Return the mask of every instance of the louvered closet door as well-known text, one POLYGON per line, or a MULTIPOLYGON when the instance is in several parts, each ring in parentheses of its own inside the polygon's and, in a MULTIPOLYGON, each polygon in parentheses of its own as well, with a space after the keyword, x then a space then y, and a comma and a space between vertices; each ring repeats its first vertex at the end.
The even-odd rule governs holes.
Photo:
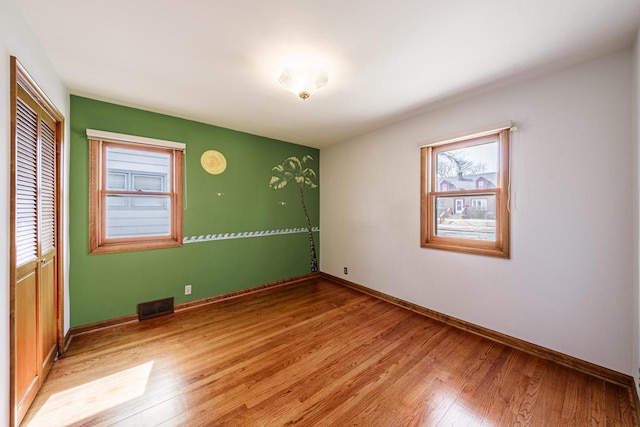
POLYGON ((15 387, 18 419, 22 418, 36 394, 56 354, 56 285, 56 229, 57 225, 56 210, 56 150, 55 123, 26 92, 19 87, 16 112, 15 183, 15 226, 14 241, 16 265, 15 304, 15 387))
POLYGON ((28 394, 35 394, 40 369, 38 359, 39 340, 37 324, 38 274, 39 261, 37 240, 38 216, 37 149, 38 105, 28 97, 21 96, 17 101, 16 145, 15 218, 16 227, 15 234, 16 265, 15 306, 16 348, 16 377, 15 381, 17 401, 22 405, 28 394))
POLYGON ((39 227, 38 240, 40 262, 39 303, 39 309, 41 349, 40 361, 45 374, 51 366, 57 353, 56 330, 56 315, 57 298, 56 285, 57 271, 56 248, 56 154, 55 121, 47 115, 41 113, 39 133, 40 137, 39 176, 39 190, 38 194, 39 214, 38 221, 39 227))

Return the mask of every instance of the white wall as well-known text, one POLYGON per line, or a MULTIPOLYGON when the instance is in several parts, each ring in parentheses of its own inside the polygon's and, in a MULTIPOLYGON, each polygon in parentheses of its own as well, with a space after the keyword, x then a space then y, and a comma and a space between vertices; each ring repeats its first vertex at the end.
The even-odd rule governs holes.
POLYGON ((631 368, 633 244, 632 229, 632 125, 631 121, 632 55, 629 49, 557 72, 465 100, 341 144, 321 149, 321 270, 416 304, 628 374, 631 368), (512 258, 508 260, 419 248, 420 170, 418 142, 492 124, 512 119, 520 129, 512 138, 512 258), (342 275, 343 266, 349 267, 349 276, 342 275))
MULTIPOLYGON (((10 147, 10 55, 16 56, 56 106, 66 118, 65 143, 65 162, 68 162, 69 108, 69 97, 66 89, 56 74, 35 35, 26 23, 18 7, 13 0, 0 0, 0 127, 1 131, 0 140, 0 236, 4 236, 0 242, 0 283, 3 283, 0 299, 0 340, 0 401, 0 425, 9 425, 9 246, 8 236, 9 232, 10 147)), ((68 330, 69 309, 67 298, 65 310, 65 331, 68 330)), ((67 247, 65 249, 67 266, 69 260, 67 247)), ((64 222, 66 231, 69 220, 65 217, 64 222)), ((68 294, 68 281, 65 285, 65 294, 68 294)), ((65 207, 69 204, 65 201, 65 207)))

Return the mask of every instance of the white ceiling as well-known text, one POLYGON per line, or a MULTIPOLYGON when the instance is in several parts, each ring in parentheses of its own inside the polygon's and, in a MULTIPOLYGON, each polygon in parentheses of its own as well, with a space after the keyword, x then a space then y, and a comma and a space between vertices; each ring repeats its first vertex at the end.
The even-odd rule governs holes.
POLYGON ((106 100, 300 144, 321 147, 357 136, 424 111, 436 102, 490 85, 501 85, 632 45, 640 23, 640 0, 180 0, 16 0, 39 38, 54 66, 72 94, 106 100), (329 68, 329 85, 304 102, 280 87, 276 79, 287 58, 305 54, 329 68))

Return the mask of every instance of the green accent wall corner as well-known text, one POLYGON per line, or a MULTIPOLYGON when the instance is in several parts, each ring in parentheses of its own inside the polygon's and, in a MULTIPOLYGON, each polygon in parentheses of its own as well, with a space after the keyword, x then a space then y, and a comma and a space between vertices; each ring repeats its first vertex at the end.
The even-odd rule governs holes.
MULTIPOLYGON (((177 304, 289 278, 309 273, 309 244, 306 221, 295 185, 275 192, 269 186, 272 167, 290 156, 312 156, 314 170, 319 171, 319 150, 183 119, 71 95, 69 189, 70 289, 71 327, 135 314, 138 303, 173 296, 177 304), (87 128, 185 143, 185 208, 183 220, 184 237, 192 241, 182 247, 110 254, 89 255, 89 204, 87 128), (223 173, 212 175, 201 166, 201 155, 208 150, 217 150, 226 157, 227 166, 223 173), (183 287, 188 284, 192 285, 192 295, 185 296, 183 287), (208 238, 228 234, 232 238, 208 238)), ((312 226, 319 227, 319 189, 305 190, 305 201, 312 226)), ((314 231, 314 240, 319 245, 319 233, 314 231)))

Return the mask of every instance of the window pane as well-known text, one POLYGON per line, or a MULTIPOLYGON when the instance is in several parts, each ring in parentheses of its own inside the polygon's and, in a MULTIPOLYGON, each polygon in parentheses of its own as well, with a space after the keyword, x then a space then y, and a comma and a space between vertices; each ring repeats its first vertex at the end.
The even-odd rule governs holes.
POLYGON ((133 191, 141 191, 162 192, 166 191, 164 184, 164 176, 160 175, 133 175, 133 191))
POLYGON ((487 241, 495 241, 496 209, 496 197, 492 194, 487 195, 459 196, 436 196, 436 209, 434 213, 435 236, 487 241))
POLYGON ((110 171, 107 175, 107 183, 106 185, 108 190, 126 190, 126 173, 119 173, 110 171))
POLYGON ((498 142, 492 142, 453 150, 438 151, 436 157, 436 186, 435 191, 451 191, 492 188, 496 188, 498 167, 498 142))
MULTIPOLYGON (((170 153, 145 150, 139 150, 112 146, 106 147, 106 166, 108 175, 114 175, 118 173, 132 175, 130 186, 125 190, 134 191, 158 191, 167 192, 171 191, 169 186, 170 161, 171 157, 170 153)), ((109 189, 110 182, 108 177, 107 189, 109 189)))
POLYGON ((129 201, 129 197, 111 196, 110 195, 107 199, 107 203, 108 207, 124 207, 128 206, 129 201))
POLYGON ((171 235, 171 216, 169 196, 124 196, 108 195, 107 199, 106 226, 106 238, 162 236, 171 235))
POLYGON ((148 197, 132 197, 131 199, 133 207, 139 209, 166 209, 168 202, 168 197, 160 196, 155 197, 152 196, 148 197))

